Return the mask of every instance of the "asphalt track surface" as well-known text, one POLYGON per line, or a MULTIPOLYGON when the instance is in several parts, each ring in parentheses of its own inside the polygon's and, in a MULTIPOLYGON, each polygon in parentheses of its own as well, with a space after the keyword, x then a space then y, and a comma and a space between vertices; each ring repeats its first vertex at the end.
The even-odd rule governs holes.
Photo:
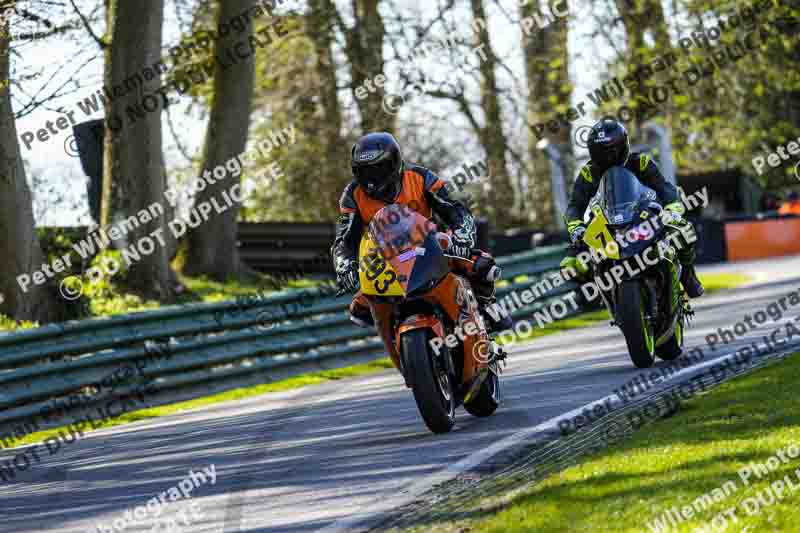
MULTIPOLYGON (((618 329, 603 325, 548 336, 512 349, 503 379, 504 403, 489 419, 476 419, 459 409, 456 428, 449 435, 432 435, 421 421, 412 396, 394 371, 267 395, 90 433, 73 444, 65 445, 54 455, 42 453, 42 463, 18 474, 15 483, 0 483, 0 532, 169 531, 163 519, 170 516, 178 525, 172 532, 278 532, 347 529, 352 516, 367 513, 447 467, 511 435, 603 397, 637 375, 618 329), (157 519, 151 514, 120 529, 111 529, 114 520, 180 482, 192 471, 214 464, 217 482, 195 488, 190 499, 169 504, 157 519), (189 525, 176 514, 193 503, 202 518, 195 522, 187 511, 189 525)), ((756 285, 701 298, 695 302, 697 317, 687 337, 687 348, 703 346, 707 361, 760 338, 780 324, 770 322, 712 353, 703 338, 718 328, 732 328, 735 323, 800 287, 799 257, 746 264, 724 265, 710 270, 747 272, 755 276, 756 285)), ((13 455, 4 449, 0 461, 13 455)), ((790 318, 798 315, 800 309, 791 309, 790 318)))

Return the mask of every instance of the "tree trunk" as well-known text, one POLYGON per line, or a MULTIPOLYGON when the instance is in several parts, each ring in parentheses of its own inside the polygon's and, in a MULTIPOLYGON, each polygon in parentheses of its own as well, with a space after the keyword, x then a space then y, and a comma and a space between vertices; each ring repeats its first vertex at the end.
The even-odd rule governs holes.
MULTIPOLYGON (((537 132, 534 127, 558 118, 556 114, 566 112, 570 106, 572 89, 568 69, 568 29, 566 17, 559 17, 543 28, 533 28, 522 36, 528 90, 527 113, 529 152, 531 162, 530 207, 534 224, 543 229, 556 229, 557 217, 562 215, 555 212, 550 165, 546 156, 536 145, 545 137, 561 151, 562 162, 571 162, 573 158, 571 132, 569 127, 562 127, 554 134, 546 130, 537 132)), ((539 12, 535 4, 525 0, 521 7, 522 17, 532 17, 539 12)), ((565 178, 571 177, 570 169, 565 167, 565 178)))
MULTIPOLYGON (((26 180, 10 97, 10 84, 0 85, 0 312, 14 319, 46 322, 56 319, 57 303, 54 293, 47 285, 38 285, 30 281, 27 291, 23 291, 16 278, 21 275, 31 276, 42 268, 44 257, 36 234, 31 195, 26 180)), ((0 80, 9 80, 10 71, 8 21, 0 30, 0 80)))
MULTIPOLYGON (((115 108, 111 105, 106 105, 104 113, 106 122, 104 136, 103 159, 103 175, 101 181, 101 197, 99 226, 104 228, 109 226, 111 219, 112 178, 114 133, 109 129, 109 123, 115 108)), ((104 36, 104 41, 107 45, 103 51, 104 55, 104 83, 106 87, 112 87, 112 71, 114 27, 114 12, 118 0, 104 0, 106 12, 106 32, 104 36)))
MULTIPOLYGON (((234 64, 215 63, 213 101, 205 140, 203 173, 213 172, 216 167, 225 165, 245 150, 249 129, 255 74, 255 55, 234 64)), ((212 211, 209 219, 190 232, 188 242, 188 253, 185 270, 186 274, 197 275, 205 274, 218 281, 250 273, 249 269, 241 262, 236 244, 237 240, 237 219, 241 202, 235 202, 232 206, 221 213, 212 211)), ((241 183, 241 176, 235 176, 226 170, 227 175, 196 194, 195 206, 216 200, 220 205, 224 205, 223 191, 233 199, 241 194, 236 185, 241 183)), ((243 12, 249 11, 256 5, 256 0, 226 0, 220 2, 218 24, 227 23, 243 12)), ((224 50, 233 50, 238 42, 247 42, 253 32, 250 23, 246 31, 237 35, 232 32, 226 37, 220 36, 215 46, 216 57, 225 57, 224 50)))
POLYGON ((351 90, 360 112, 362 131, 366 132, 382 130, 391 131, 394 126, 394 116, 383 112, 383 93, 381 89, 373 91, 366 90, 366 97, 359 98, 356 93, 357 89, 364 86, 365 81, 374 81, 376 76, 383 74, 384 70, 383 48, 385 37, 385 28, 378 8, 380 0, 353 0, 355 24, 352 29, 342 28, 346 39, 346 52, 351 68, 352 85, 351 90))
POLYGON ((503 117, 498 95, 498 87, 496 77, 497 58, 494 54, 487 28, 478 22, 487 20, 482 0, 471 0, 472 13, 475 24, 477 46, 480 47, 484 60, 480 62, 481 84, 481 105, 484 116, 485 124, 477 134, 487 154, 491 188, 489 192, 487 209, 490 213, 493 223, 500 227, 507 227, 513 223, 514 219, 511 207, 515 205, 515 195, 507 167, 507 143, 503 129, 503 117))
POLYGON ((125 94, 110 101, 111 119, 121 121, 109 132, 110 142, 106 144, 106 161, 111 163, 104 168, 104 192, 109 201, 104 206, 104 220, 113 223, 128 220, 122 253, 124 265, 129 267, 127 282, 131 288, 147 296, 168 302, 174 299, 173 281, 166 241, 169 230, 167 224, 168 203, 165 198, 166 176, 162 150, 161 109, 164 104, 163 99, 157 91, 162 83, 160 74, 147 81, 143 74, 145 70, 160 61, 163 18, 163 0, 144 0, 137 2, 116 0, 109 15, 113 22, 109 87, 125 87, 125 94), (149 209, 152 214, 162 213, 148 221, 144 214, 149 209), (153 112, 153 102, 159 102, 153 112), (138 218, 138 224, 131 223, 138 218))
POLYGON ((620 14, 629 39, 628 44, 629 49, 639 49, 645 47, 645 34, 647 30, 651 30, 656 49, 662 49, 663 54, 670 48, 669 27, 664 14, 661 0, 616 0, 617 7, 620 14))
POLYGON ((334 40, 332 22, 335 18, 335 7, 331 0, 311 0, 307 34, 314 44, 316 59, 316 68, 320 90, 320 105, 322 116, 322 133, 319 140, 324 145, 323 166, 326 170, 318 176, 320 198, 329 200, 325 203, 330 205, 332 209, 323 209, 323 213, 333 219, 338 213, 338 200, 340 195, 350 178, 349 173, 340 172, 342 168, 348 168, 349 147, 342 135, 342 116, 341 105, 338 98, 336 65, 333 54, 333 46, 334 40))
MULTIPOLYGON (((661 56, 669 53, 671 49, 671 42, 669 37, 667 21, 660 0, 616 0, 616 5, 626 31, 629 72, 633 72, 641 66, 646 66, 657 56, 661 56), (653 39, 655 43, 655 47, 649 47, 645 41, 645 35, 649 29, 652 33, 653 39)), ((670 115, 669 105, 654 103, 650 97, 650 88, 659 84, 656 76, 634 89, 631 99, 637 108, 644 105, 652 109, 658 109, 658 114, 670 115)), ((642 125, 641 117, 638 113, 635 121, 637 128, 642 125)))

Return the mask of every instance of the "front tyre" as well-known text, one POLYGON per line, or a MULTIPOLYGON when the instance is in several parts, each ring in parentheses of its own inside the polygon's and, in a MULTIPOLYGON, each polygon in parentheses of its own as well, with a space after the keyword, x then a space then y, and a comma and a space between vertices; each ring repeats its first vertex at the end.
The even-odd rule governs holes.
POLYGON ((670 361, 675 359, 681 355, 683 350, 684 331, 683 318, 679 318, 675 327, 675 331, 672 337, 663 344, 656 348, 656 355, 663 360, 670 361))
POLYGON ((464 404, 465 410, 472 415, 478 417, 487 417, 493 414, 500 404, 500 381, 498 375, 490 369, 489 374, 482 384, 478 392, 469 402, 464 404))
POLYGON ((652 327, 645 317, 645 301, 642 295, 642 287, 640 283, 635 281, 629 281, 621 284, 619 288, 619 304, 617 308, 619 322, 627 344, 630 357, 635 366, 639 368, 647 368, 653 365, 655 358, 655 340, 652 327))
POLYGON ((403 334, 401 338, 401 350, 406 372, 412 385, 412 391, 420 413, 427 427, 434 433, 445 433, 450 431, 455 423, 455 397, 453 391, 453 381, 444 364, 440 366, 428 343, 428 331, 424 329, 415 329, 403 334))

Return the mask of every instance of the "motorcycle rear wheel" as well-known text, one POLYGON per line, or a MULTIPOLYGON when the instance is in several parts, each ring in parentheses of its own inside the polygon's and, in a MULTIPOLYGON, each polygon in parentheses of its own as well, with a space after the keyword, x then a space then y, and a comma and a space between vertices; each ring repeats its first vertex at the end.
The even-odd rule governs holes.
POLYGON ((500 381, 498 375, 494 372, 490 370, 489 374, 484 381, 475 397, 468 402, 464 404, 465 410, 472 415, 478 417, 487 417, 493 414, 500 404, 500 381))
POLYGON ((648 368, 653 365, 655 358, 655 339, 653 330, 645 318, 644 300, 642 296, 642 288, 640 283, 635 281, 628 281, 621 284, 618 289, 619 299, 617 308, 619 316, 618 320, 627 344, 630 357, 635 366, 639 368, 648 368))
POLYGON ((423 329, 416 329, 403 334, 401 338, 401 348, 406 372, 410 380, 414 397, 420 413, 427 427, 434 433, 447 433, 452 429, 455 423, 455 411, 456 403, 452 377, 448 373, 446 368, 439 369, 436 364, 435 357, 428 343, 429 337, 428 331, 423 329))

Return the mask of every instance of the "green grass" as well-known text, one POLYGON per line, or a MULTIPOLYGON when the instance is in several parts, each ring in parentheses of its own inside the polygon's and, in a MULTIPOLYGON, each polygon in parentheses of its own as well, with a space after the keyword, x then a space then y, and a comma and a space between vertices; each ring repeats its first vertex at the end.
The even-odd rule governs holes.
MULTIPOLYGON (((610 316, 607 310, 603 309, 597 311, 582 313, 573 317, 547 324, 541 327, 534 327, 529 331, 520 335, 516 335, 506 343, 502 338, 498 342, 501 344, 511 344, 522 341, 529 340, 569 330, 591 326, 610 321, 610 316)), ((536 326, 536 322, 532 322, 532 326, 536 326)))
MULTIPOLYGON (((247 283, 234 280, 223 282, 214 281, 204 277, 191 278, 186 276, 180 276, 180 280, 186 288, 185 292, 177 297, 176 304, 202 303, 210 303, 233 299, 237 297, 265 294, 276 292, 275 288, 276 284, 284 289, 302 288, 316 286, 319 282, 307 280, 289 280, 285 282, 278 283, 266 276, 256 281, 247 283)), ((91 310, 92 316, 109 316, 153 309, 161 307, 159 301, 143 299, 137 295, 129 293, 117 285, 110 283, 100 290, 96 290, 91 296, 91 310)))
POLYGON ((711 293, 726 289, 734 288, 745 284, 752 281, 752 277, 744 274, 736 273, 723 273, 705 274, 699 273, 698 276, 705 288, 707 293, 711 293))
MULTIPOLYGON (((265 277, 260 282, 250 283, 243 283, 236 281, 231 281, 224 283, 217 282, 204 277, 192 278, 182 276, 181 280, 191 293, 193 301, 214 302, 230 299, 240 296, 256 295, 262 293, 274 292, 274 285, 269 283, 269 278, 265 277)), ((319 281, 303 279, 294 279, 280 284, 286 289, 296 289, 313 287, 319 285, 319 281)))
POLYGON ((17 331, 39 327, 37 323, 28 321, 16 321, 11 319, 5 315, 0 314, 0 331, 17 331))
POLYGON ((669 531, 689 532, 704 526, 718 514, 732 507, 739 522, 730 525, 728 531, 798 531, 800 527, 800 506, 796 505, 800 493, 785 492, 784 499, 749 517, 742 501, 755 497, 771 483, 788 475, 800 489, 800 457, 790 460, 759 480, 754 474, 747 486, 739 477, 737 471, 751 462, 763 463, 771 456, 790 445, 800 446, 800 414, 797 410, 797 392, 800 388, 800 353, 792 358, 751 375, 731 381, 710 392, 685 403, 676 415, 648 426, 636 433, 632 439, 590 456, 579 465, 552 476, 533 489, 517 496, 496 514, 474 520, 442 523, 425 531, 462 531, 494 533, 589 531, 637 532, 650 531, 648 524, 667 509, 690 505, 697 498, 730 481, 736 485, 727 498, 716 501, 669 531))

